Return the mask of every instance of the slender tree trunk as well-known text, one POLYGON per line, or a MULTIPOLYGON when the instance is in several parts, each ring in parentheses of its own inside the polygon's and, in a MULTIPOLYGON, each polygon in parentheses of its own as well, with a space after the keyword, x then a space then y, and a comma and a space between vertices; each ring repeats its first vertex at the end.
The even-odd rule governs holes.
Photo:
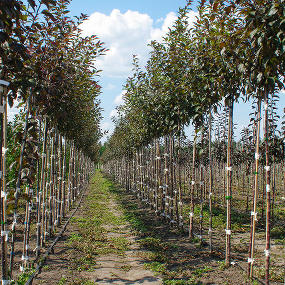
POLYGON ((21 190, 21 179, 22 171, 24 156, 24 152, 26 145, 28 126, 28 122, 30 111, 30 102, 32 95, 32 91, 31 89, 26 106, 25 126, 24 127, 23 141, 21 147, 20 157, 19 164, 17 180, 16 185, 16 190, 14 196, 15 196, 14 207, 14 218, 12 228, 11 248, 10 257, 10 267, 9 265, 10 276, 12 277, 14 261, 14 257, 15 253, 14 251, 15 245, 16 233, 17 215, 19 194, 21 190))
POLYGON ((6 184, 6 156, 7 140, 6 136, 7 128, 7 91, 6 89, 9 84, 8 82, 1 80, 0 85, 0 128, 0 147, 1 145, 0 154, 0 190, 1 194, 0 209, 1 234, 1 248, 2 276, 2 280, 8 280, 8 273, 7 258, 8 250, 7 246, 8 238, 8 234, 6 222, 7 222, 6 215, 6 205, 7 201, 6 184))
POLYGON ((158 193, 157 210, 157 214, 159 214, 159 210, 162 214, 163 210, 163 190, 161 170, 161 159, 160 146, 160 142, 158 138, 157 143, 156 152, 157 158, 156 156, 157 162, 157 170, 158 188, 158 193))
MULTIPOLYGON (((202 158, 200 163, 200 210, 199 225, 200 223, 199 229, 199 233, 200 243, 202 246, 203 230, 203 217, 204 199, 203 195, 204 183, 204 175, 203 166, 204 168, 203 162, 203 158, 202 158)), ((202 141, 203 139, 203 134, 202 136, 202 141)), ((203 147, 203 142, 202 144, 202 149, 203 147)))
POLYGON ((63 182, 63 172, 62 153, 62 137, 60 134, 58 138, 59 139, 58 146, 59 151, 58 152, 58 195, 57 200, 58 198, 57 205, 57 215, 58 225, 60 225, 61 224, 62 212, 63 196, 62 194, 63 182))
POLYGON ((63 170, 62 168, 63 174, 62 178, 63 180, 62 190, 63 194, 63 200, 61 212, 62 214, 62 218, 64 218, 66 214, 66 149, 67 151, 66 146, 67 145, 66 140, 64 140, 64 144, 63 157, 63 170))
POLYGON ((259 153, 260 133, 260 125, 261 115, 260 117, 261 109, 261 99, 258 99, 258 104, 257 121, 256 142, 255 163, 255 170, 254 174, 255 179, 254 180, 254 194, 253 207, 253 211, 251 212, 252 222, 251 233, 252 231, 251 240, 251 244, 250 255, 248 260, 249 266, 249 275, 251 279, 253 275, 254 252, 255 238, 255 234, 257 218, 257 209, 258 189, 258 179, 259 159, 259 153))
POLYGON ((189 238, 193 238, 193 228, 194 210, 194 200, 195 182, 195 172, 196 154, 196 146, 197 134, 195 129, 195 135, 193 143, 193 147, 192 166, 192 171, 191 190, 191 195, 190 199, 191 199, 189 218, 189 238))
POLYGON ((212 114, 210 109, 209 116, 209 133, 208 131, 209 139, 209 147, 208 145, 209 151, 209 232, 208 230, 209 236, 209 242, 210 252, 211 254, 213 249, 212 242, 212 198, 213 190, 212 183, 213 185, 212 172, 212 149, 211 145, 212 141, 212 114))
POLYGON ((226 169, 227 177, 226 200, 227 211, 226 230, 226 249, 225 260, 225 264, 227 267, 230 266, 231 258, 231 210, 232 188, 232 157, 231 159, 232 153, 232 140, 233 118, 233 101, 231 98, 230 107, 229 105, 228 124, 228 135, 227 156, 227 165, 226 169))
MULTIPOLYGON (((182 201, 183 193, 182 189, 181 164, 182 159, 181 158, 181 135, 179 135, 178 142, 178 198, 176 202, 177 204, 177 222, 179 223, 179 227, 183 230, 183 205, 182 201)), ((185 172, 185 167, 184 169, 184 174, 185 172)), ((185 173, 184 175, 184 179, 185 179, 185 173)), ((185 185, 185 181, 184 180, 184 185, 185 185)))
POLYGON ((266 157, 266 167, 265 165, 266 175, 265 179, 266 181, 266 237, 265 258, 265 279, 266 285, 269 285, 270 281, 269 280, 270 276, 269 272, 270 264, 270 231, 271 227, 270 222, 270 215, 271 211, 270 207, 271 203, 270 191, 271 193, 270 184, 270 166, 269 159, 268 128, 268 95, 266 92, 265 97, 265 102, 264 106, 265 112, 264 119, 265 123, 264 136, 265 145, 266 157))
POLYGON ((40 187, 37 197, 37 243, 35 253, 36 251, 36 258, 38 258, 40 253, 41 237, 41 228, 43 225, 41 222, 41 204, 43 201, 44 204, 44 200, 42 201, 43 195, 43 190, 45 181, 44 177, 45 175, 46 161, 46 157, 47 137, 47 120, 45 117, 44 122, 44 127, 43 131, 44 135, 43 139, 42 158, 40 177, 39 187, 40 187))
MULTIPOLYGON (((203 168, 204 168, 204 155, 202 154, 200 158, 200 167, 199 171, 200 181, 199 186, 200 184, 200 193, 197 192, 197 197, 201 196, 200 197, 200 208, 199 227, 199 233, 200 243, 202 246, 203 230, 203 217, 204 199, 204 176, 205 176, 203 168)), ((201 139, 201 148, 203 151, 204 147, 204 128, 202 128, 201 139)), ((197 190, 198 192, 198 189, 197 190)))
POLYGON ((170 225, 173 226, 174 226, 174 201, 173 196, 174 198, 175 180, 175 174, 174 155, 174 139, 173 135, 170 135, 169 138, 169 166, 168 166, 170 179, 169 180, 170 183, 169 188, 168 198, 169 208, 169 217, 170 225))
POLYGON ((55 134, 53 129, 53 134, 51 144, 50 166, 50 175, 49 190, 50 188, 49 197, 49 203, 48 222, 48 233, 49 237, 51 237, 53 233, 53 228, 54 210, 53 212, 54 206, 53 208, 54 202, 54 186, 55 182, 54 179, 55 169, 54 171, 55 165, 55 134))
MULTIPOLYGON (((43 199, 42 208, 42 224, 41 243, 41 247, 43 246, 46 241, 47 233, 47 225, 48 203, 48 199, 49 179, 50 159, 50 139, 46 138, 46 153, 43 155, 45 160, 44 171, 42 178, 43 178, 42 183, 42 189, 43 193, 42 195, 43 199)), ((48 131, 46 131, 47 133, 48 135, 48 131)))
POLYGON ((28 248, 29 240, 29 235, 30 221, 31 209, 31 205, 30 201, 32 197, 31 196, 31 191, 30 184, 27 188, 26 186, 26 194, 28 198, 28 200, 26 203, 25 217, 24 226, 24 230, 23 249, 22 260, 23 264, 22 271, 28 266, 29 258, 28 252, 29 246, 28 248))
POLYGON ((272 168, 272 189, 271 206, 271 223, 274 227, 275 222, 274 207, 275 202, 276 186, 276 169, 275 162, 275 158, 273 155, 273 160, 271 168, 272 168))
POLYGON ((169 213, 169 203, 168 199, 169 195, 169 161, 169 142, 167 137, 165 137, 164 144, 164 184, 163 198, 164 204, 163 216, 166 220, 168 215, 169 217, 168 211, 169 213))

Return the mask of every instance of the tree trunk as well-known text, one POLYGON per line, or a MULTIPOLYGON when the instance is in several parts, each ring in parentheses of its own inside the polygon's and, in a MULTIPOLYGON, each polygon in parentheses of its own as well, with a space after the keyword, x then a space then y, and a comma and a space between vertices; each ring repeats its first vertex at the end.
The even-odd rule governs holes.
POLYGON ((190 204, 189 223, 189 238, 193 238, 193 228, 194 210, 194 200, 195 182, 195 172, 196 154, 196 146, 197 134, 195 129, 195 135, 193 143, 193 147, 192 166, 192 171, 191 190, 191 195, 190 200, 191 200, 190 204))
POLYGON ((15 196, 14 207, 14 219, 12 227, 11 249, 10 256, 10 264, 9 269, 10 273, 10 277, 12 277, 14 261, 14 257, 15 253, 14 251, 16 235, 16 231, 17 217, 18 213, 17 213, 19 194, 21 190, 20 188, 21 186, 21 179, 22 171, 24 156, 24 152, 26 144, 27 135, 28 127, 28 122, 30 111, 30 103, 32 95, 32 90, 30 90, 30 92, 26 106, 25 126, 24 127, 23 141, 21 147, 20 157, 19 164, 17 180, 16 185, 16 190, 14 196, 15 196))
POLYGON ((271 192, 270 185, 270 170, 269 159, 268 128, 268 94, 265 94, 265 102, 264 106, 265 112, 264 119, 265 123, 264 136, 265 145, 266 157, 266 164, 265 168, 266 172, 266 179, 265 177, 266 183, 266 237, 265 258, 265 279, 266 285, 269 285, 269 280, 270 274, 269 276, 270 258, 270 228, 271 230, 270 223, 270 215, 271 211, 270 209, 271 203, 270 190, 271 192))
POLYGON ((228 135, 227 156, 227 165, 226 169, 227 177, 226 182, 227 180, 226 197, 227 216, 226 225, 226 249, 225 260, 225 264, 227 267, 230 266, 231 258, 231 210, 232 188, 232 158, 231 160, 232 152, 232 141, 233 119, 233 101, 232 99, 229 106, 228 123, 228 135))
POLYGON ((212 175, 212 150, 211 146, 212 138, 212 114, 210 109, 209 116, 209 131, 208 136, 209 134, 209 147, 208 145, 209 151, 209 232, 208 230, 209 236, 209 242, 210 252, 211 254, 213 250, 212 241, 212 197, 213 191, 212 186, 213 182, 212 175))
POLYGON ((254 252, 255 238, 255 234, 257 218, 257 209, 258 189, 258 179, 259 159, 259 153, 260 133, 260 124, 261 114, 260 116, 261 110, 261 100, 259 97, 258 102, 257 122, 256 139, 256 147, 255 158, 254 187, 253 212, 252 210, 251 215, 252 223, 251 232, 251 244, 250 255, 248 260, 249 266, 249 277, 252 278, 253 274, 254 252))

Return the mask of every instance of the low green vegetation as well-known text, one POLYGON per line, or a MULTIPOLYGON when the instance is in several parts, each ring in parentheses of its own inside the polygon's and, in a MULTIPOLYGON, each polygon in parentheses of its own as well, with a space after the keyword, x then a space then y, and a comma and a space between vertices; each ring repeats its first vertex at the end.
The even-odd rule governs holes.
POLYGON ((35 271, 35 269, 28 269, 26 270, 18 276, 18 278, 16 282, 15 283, 11 283, 11 284, 24 285, 32 275, 35 271))
MULTIPOLYGON (((86 272, 94 271, 96 268, 96 257, 99 255, 111 254, 124 255, 127 250, 129 250, 130 243, 127 238, 120 236, 108 236, 109 228, 116 229, 118 234, 120 233, 120 227, 125 223, 127 218, 126 216, 116 215, 112 210, 113 205, 112 204, 117 193, 110 191, 113 187, 111 182, 103 178, 100 172, 97 171, 91 182, 91 190, 86 200, 84 208, 82 211, 82 216, 72 217, 71 224, 76 230, 70 235, 65 244, 76 252, 82 253, 80 257, 76 255, 73 259, 69 269, 73 271, 75 270, 79 272, 85 271, 86 272)), ((88 281, 80 280, 80 282, 74 281, 74 284, 95 284, 88 281)), ((128 271, 131 269, 127 267, 122 267, 123 271, 128 271)), ((60 281, 65 283, 65 278, 60 281)))
MULTIPOLYGON (((280 273, 280 268, 279 268, 272 266, 270 272, 270 280, 272 281, 279 282, 283 282, 284 280, 284 272, 280 273)), ((264 279, 265 277, 265 269, 264 267, 260 267, 256 269, 256 276, 261 279, 264 279)))
POLYGON ((280 239, 285 237, 285 228, 282 226, 276 226, 272 228, 271 231, 271 237, 273 238, 280 239))
POLYGON ((154 262, 148 263, 145 264, 145 268, 157 273, 164 274, 166 274, 167 269, 166 264, 155 261, 154 262))
POLYGON ((166 280, 162 283, 165 285, 202 285, 202 283, 201 282, 197 282, 190 280, 166 280))

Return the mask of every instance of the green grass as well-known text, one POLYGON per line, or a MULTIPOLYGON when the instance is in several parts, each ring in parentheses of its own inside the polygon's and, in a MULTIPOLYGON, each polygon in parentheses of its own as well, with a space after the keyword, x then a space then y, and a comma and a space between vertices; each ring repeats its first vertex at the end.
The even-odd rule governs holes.
POLYGON ((161 263, 156 261, 153 262, 144 264, 144 266, 145 268, 150 270, 156 273, 165 274, 167 270, 166 264, 165 263, 161 263))
POLYGON ((285 238, 281 239, 276 239, 275 242, 276 245, 285 245, 285 238))
MULTIPOLYGON (((72 223, 78 227, 78 233, 72 235, 67 242, 73 247, 79 250, 84 254, 88 254, 89 258, 76 260, 76 265, 75 267, 78 271, 91 269, 96 267, 96 263, 92 264, 91 260, 96 258, 97 255, 111 254, 124 255, 130 247, 128 239, 121 237, 110 237, 107 232, 122 232, 122 225, 129 223, 133 231, 139 238, 138 242, 140 246, 144 251, 140 254, 146 259, 145 267, 163 278, 163 284, 176 285, 202 284, 199 279, 205 277, 214 270, 208 266, 201 267, 203 263, 196 265, 191 268, 186 264, 179 263, 179 259, 175 260, 179 248, 175 243, 165 242, 165 236, 167 236, 165 230, 159 230, 162 224, 159 219, 151 219, 148 212, 142 209, 137 202, 132 196, 126 194, 125 190, 121 188, 107 179, 98 171, 92 181, 91 188, 83 215, 83 217, 72 218, 72 223), (122 215, 112 212, 112 207, 115 207, 122 215)), ((246 213, 236 212, 233 208, 232 215, 232 228, 234 232, 242 232, 247 231, 250 224, 250 213, 246 213)), ((224 231, 226 220, 225 208, 216 204, 213 208, 213 229, 224 231)), ((206 203, 203 208, 203 225, 207 229, 209 218, 209 210, 206 203)), ((196 225, 199 224, 200 209, 199 205, 195 205, 195 213, 196 225)), ((282 241, 280 228, 273 229, 273 235, 282 241)), ((225 268, 224 262, 220 261, 218 264, 217 272, 222 272, 225 268)), ((243 252, 244 242, 234 245, 239 252, 243 252)), ((186 220, 189 213, 189 207, 184 206, 184 216, 186 220)), ((124 265, 120 268, 127 272, 132 268, 128 265, 124 265)), ((191 242, 198 244, 202 243, 199 238, 194 238, 191 242)), ((280 278, 275 275, 274 279, 280 278)), ((88 284, 82 282, 77 284, 88 284)))
POLYGON ((167 255, 165 253, 161 252, 157 252, 147 251, 149 252, 145 252, 143 257, 147 260, 150 261, 155 261, 163 263, 166 263, 168 259, 167 255))
POLYGON ((130 265, 124 265, 120 267, 123 271, 127 272, 131 270, 132 266, 130 265))
POLYGON ((168 247, 166 243, 162 242, 162 240, 158 238, 151 237, 147 237, 139 240, 138 241, 141 247, 145 248, 152 251, 163 251, 168 249, 168 247))
MULTIPOLYGON (((70 268, 79 272, 84 271, 93 271, 96 267, 96 256, 110 254, 124 255, 127 250, 129 250, 130 243, 127 238, 118 236, 119 237, 109 237, 108 232, 120 229, 120 226, 125 224, 128 217, 123 214, 121 215, 114 214, 112 210, 114 206, 113 201, 117 199, 118 192, 117 194, 112 183, 103 177, 101 173, 97 171, 90 184, 91 189, 90 190, 84 206, 82 217, 73 217, 71 223, 77 228, 77 232, 70 235, 66 243, 72 249, 81 253, 81 257, 73 259, 70 268)), ((77 283, 80 284, 95 284, 93 283, 88 283, 85 279, 84 283, 77 283)), ((117 204, 115 208, 121 208, 117 204)))
POLYGON ((78 278, 76 279, 70 284, 75 285, 95 285, 98 284, 93 281, 86 279, 82 278, 78 278))
POLYGON ((204 266, 203 268, 198 268, 196 269, 191 273, 198 277, 202 277, 204 273, 207 273, 214 270, 212 268, 208 266, 204 266))
POLYGON ((219 269, 221 270, 225 270, 227 268, 225 262, 226 261, 217 261, 218 265, 219 265, 219 269))
POLYGON ((71 269, 79 271, 79 272, 84 271, 93 272, 96 267, 96 261, 92 255, 88 255, 79 258, 75 258, 72 263, 71 269))
POLYGON ((18 278, 16 282, 17 285, 22 285, 26 284, 26 283, 31 276, 35 271, 35 269, 28 269, 26 270, 18 276, 18 278))
POLYGON ((281 226, 276 226, 272 228, 271 231, 271 236, 272 238, 281 239, 285 237, 285 228, 281 226))
MULTIPOLYGON (((271 265, 270 272, 270 279, 271 281, 282 282, 284 281, 284 272, 281 272, 280 274, 280 268, 276 268, 272 266, 271 265)), ((259 278, 264 279, 265 277, 265 269, 264 267, 260 267, 255 269, 255 275, 259 278)))
POLYGON ((68 280, 64 277, 63 277, 59 280, 58 285, 65 285, 67 281, 68 280))
POLYGON ((194 282, 196 281, 192 279, 194 278, 191 278, 187 280, 182 279, 176 280, 175 279, 171 280, 164 280, 163 284, 166 285, 202 285, 202 283, 198 281, 199 282, 194 282))

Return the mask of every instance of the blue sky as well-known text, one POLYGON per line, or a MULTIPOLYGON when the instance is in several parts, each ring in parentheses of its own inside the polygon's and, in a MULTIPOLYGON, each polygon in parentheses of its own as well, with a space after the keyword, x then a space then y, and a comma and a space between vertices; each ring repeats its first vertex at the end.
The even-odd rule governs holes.
POLYGON ((172 11, 176 12, 180 6, 181 7, 185 6, 186 0, 132 0, 107 0, 103 1, 89 0, 73 0, 69 8, 73 16, 74 15, 78 15, 78 13, 84 13, 88 15, 96 11, 102 13, 106 14, 110 14, 113 9, 118 9, 124 13, 128 10, 139 11, 140 13, 144 13, 148 14, 151 18, 156 19, 163 17, 172 11))

